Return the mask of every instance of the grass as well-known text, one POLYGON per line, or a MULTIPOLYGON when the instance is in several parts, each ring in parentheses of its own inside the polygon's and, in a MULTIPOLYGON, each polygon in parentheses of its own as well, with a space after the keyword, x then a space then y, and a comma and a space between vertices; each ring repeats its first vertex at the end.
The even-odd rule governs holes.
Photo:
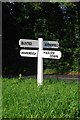
POLYGON ((2 80, 0 76, 0 120, 2 117, 2 80))
POLYGON ((72 81, 56 80, 57 79, 53 80, 49 79, 48 80, 44 80, 43 86, 39 87, 37 87, 37 84, 35 79, 27 79, 19 80, 18 78, 14 78, 10 79, 5 78, 1 81, 3 82, 2 87, 2 94, 3 98, 2 99, 2 117, 5 118, 75 118, 80 117, 79 110, 80 112, 80 108, 78 100, 78 82, 72 81))

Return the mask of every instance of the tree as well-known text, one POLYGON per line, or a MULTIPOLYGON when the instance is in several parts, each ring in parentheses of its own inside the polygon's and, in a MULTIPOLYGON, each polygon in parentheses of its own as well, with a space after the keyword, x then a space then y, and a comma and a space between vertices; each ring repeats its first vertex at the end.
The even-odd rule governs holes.
POLYGON ((39 32, 43 32, 45 36, 44 40, 58 40, 60 45, 59 51, 60 49, 62 53, 62 58, 59 60, 51 60, 45 59, 44 62, 44 69, 49 68, 54 69, 54 67, 56 71, 61 72, 77 71, 78 69, 79 68, 75 66, 79 64, 79 59, 78 54, 80 50, 79 49, 80 42, 79 39, 80 38, 79 33, 80 27, 79 22, 79 4, 77 3, 32 3, 19 3, 13 2, 15 3, 2 3, 3 5, 3 71, 7 74, 19 74, 20 72, 24 74, 26 73, 27 74, 33 73, 34 75, 36 72, 36 66, 35 67, 34 63, 36 64, 36 59, 26 58, 21 58, 19 54, 20 49, 18 43, 20 38, 24 38, 37 39, 39 34, 39 32), (18 69, 15 69, 15 65, 16 67, 18 69), (29 70, 30 68, 31 70, 31 71, 29 70))

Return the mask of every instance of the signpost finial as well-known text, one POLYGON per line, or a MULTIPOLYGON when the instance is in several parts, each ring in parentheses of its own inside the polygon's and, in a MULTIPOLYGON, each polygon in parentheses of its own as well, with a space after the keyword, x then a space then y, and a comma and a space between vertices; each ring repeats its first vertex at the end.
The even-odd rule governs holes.
POLYGON ((39 38, 44 38, 44 35, 41 31, 39 34, 39 38))

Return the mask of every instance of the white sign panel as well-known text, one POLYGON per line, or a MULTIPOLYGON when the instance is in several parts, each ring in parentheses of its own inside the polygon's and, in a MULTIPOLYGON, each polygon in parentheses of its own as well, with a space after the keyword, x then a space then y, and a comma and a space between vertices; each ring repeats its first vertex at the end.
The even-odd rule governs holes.
POLYGON ((58 41, 43 41, 43 45, 44 43, 43 47, 46 48, 58 48, 59 46, 59 45, 58 41))
MULTIPOLYGON (((19 42, 20 47, 25 47, 34 48, 38 48, 39 47, 39 43, 38 40, 34 40, 24 39, 20 39, 19 42)), ((58 48, 59 46, 59 45, 58 41, 43 41, 43 48, 58 48)))
POLYGON ((46 50, 42 50, 42 57, 45 58, 58 59, 62 58, 61 57, 61 52, 60 51, 56 51, 46 50))
POLYGON ((22 49, 21 51, 20 49, 20 55, 23 57, 37 57, 38 55, 38 51, 36 50, 26 50, 22 49))
POLYGON ((25 47, 34 48, 38 48, 38 40, 34 40, 24 39, 20 39, 19 42, 20 47, 25 47))

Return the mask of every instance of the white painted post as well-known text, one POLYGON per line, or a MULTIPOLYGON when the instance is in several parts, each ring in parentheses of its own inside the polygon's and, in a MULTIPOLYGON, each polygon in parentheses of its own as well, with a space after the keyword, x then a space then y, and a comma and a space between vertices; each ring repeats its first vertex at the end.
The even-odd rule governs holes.
POLYGON ((41 55, 43 48, 43 38, 39 37, 38 40, 39 44, 38 57, 38 61, 37 65, 38 63, 37 68, 37 82, 38 86, 41 85, 42 85, 43 81, 43 59, 41 55))

